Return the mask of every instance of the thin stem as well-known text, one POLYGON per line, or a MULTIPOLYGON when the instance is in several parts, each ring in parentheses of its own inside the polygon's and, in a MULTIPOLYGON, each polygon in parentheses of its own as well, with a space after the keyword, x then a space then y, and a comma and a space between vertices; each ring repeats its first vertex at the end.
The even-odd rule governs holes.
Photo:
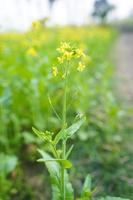
POLYGON ((51 145, 53 152, 53 153, 56 159, 57 158, 58 160, 59 157, 56 149, 54 145, 53 144, 51 145))
MULTIPOLYGON (((69 66, 66 66, 65 69, 65 80, 64 89, 64 93, 63 108, 63 112, 62 116, 63 114, 62 118, 63 116, 62 125, 63 130, 66 126, 66 112, 67 108, 66 110, 67 106, 67 89, 68 73, 68 69, 67 67, 69 66)), ((67 199, 66 198, 65 178, 65 170, 63 166, 62 167, 61 171, 62 177, 62 192, 63 200, 67 199)), ((62 152, 63 150, 62 159, 64 159, 65 161, 66 157, 66 140, 63 140, 62 145, 62 152)))
POLYGON ((62 128, 65 128, 66 124, 66 108, 67 94, 67 82, 66 78, 67 80, 67 76, 65 79, 65 83, 64 94, 63 109, 63 115, 62 128))
POLYGON ((56 111, 52 103, 50 96, 48 94, 48 100, 50 105, 52 109, 59 121, 61 121, 61 119, 57 112, 56 111))

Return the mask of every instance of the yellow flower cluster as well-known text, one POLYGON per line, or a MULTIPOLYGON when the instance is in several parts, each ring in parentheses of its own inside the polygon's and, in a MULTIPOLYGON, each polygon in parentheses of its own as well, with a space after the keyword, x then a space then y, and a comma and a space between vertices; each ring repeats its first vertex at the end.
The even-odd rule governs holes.
POLYGON ((59 63, 61 64, 62 63, 66 60, 68 60, 68 61, 72 59, 73 55, 73 52, 72 52, 70 44, 65 42, 61 42, 61 44, 59 48, 57 50, 61 55, 61 56, 57 58, 59 63))
POLYGON ((85 55, 82 50, 78 48, 77 50, 76 48, 76 54, 77 58, 79 58, 83 56, 84 58, 85 56, 85 55))
POLYGON ((60 48, 57 49, 57 50, 61 55, 57 58, 59 63, 63 63, 66 59, 68 61, 72 59, 73 58, 78 58, 85 57, 85 55, 82 49, 76 49, 70 46, 70 44, 65 42, 61 42, 60 48))
POLYGON ((71 49, 70 44, 65 42, 61 42, 61 44, 59 48, 56 50, 60 52, 60 53, 64 53, 65 51, 69 51, 71 49))
MULTIPOLYGON (((83 50, 79 48, 75 48, 70 45, 69 43, 65 42, 61 42, 61 44, 59 48, 57 50, 60 54, 59 58, 58 56, 57 59, 59 64, 61 64, 65 62, 65 61, 69 61, 73 59, 74 59, 78 60, 77 71, 78 71, 82 72, 85 68, 86 67, 85 62, 86 55, 84 54, 83 50)), ((58 74, 58 68, 54 66, 52 69, 52 73, 55 78, 58 74)), ((66 77, 66 73, 65 76, 63 72, 62 78, 65 78, 66 77)))
POLYGON ((37 54, 36 50, 32 47, 33 48, 29 48, 27 51, 27 55, 29 55, 35 57, 37 54))

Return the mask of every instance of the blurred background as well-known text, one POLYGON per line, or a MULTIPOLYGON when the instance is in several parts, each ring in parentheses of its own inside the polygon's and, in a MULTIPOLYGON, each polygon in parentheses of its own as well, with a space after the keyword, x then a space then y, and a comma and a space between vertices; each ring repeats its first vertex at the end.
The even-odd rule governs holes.
POLYGON ((48 97, 49 95, 57 112, 61 115, 61 104, 60 100, 63 94, 61 81, 59 77, 53 79, 51 71, 52 66, 57 64, 58 53, 56 50, 61 41, 65 41, 83 49, 86 54, 89 58, 86 62, 86 69, 81 74, 72 70, 72 76, 69 81, 69 89, 67 118, 69 126, 73 121, 75 116, 84 113, 87 119, 84 125, 73 139, 71 143, 75 144, 71 157, 74 167, 70 173, 70 178, 74 186, 76 196, 78 196, 86 174, 90 173, 93 180, 93 188, 97 188, 95 196, 108 194, 110 196, 118 196, 131 199, 133 198, 133 138, 132 134, 133 128, 133 88, 132 90, 133 81, 133 0, 128 0, 124 1, 118 0, 4 0, 0 0, 0 47, 1 51, 0 56, 0 200, 37 200, 51 199, 51 190, 49 177, 44 165, 36 162, 39 157, 37 150, 38 147, 45 150, 49 150, 46 144, 44 144, 36 137, 32 131, 32 125, 42 131, 51 130, 56 134, 61 128, 60 124, 49 104, 48 97))
MULTIPOLYGON (((48 17, 49 19, 48 23, 46 24, 50 26, 53 25, 76 25, 80 26, 81 25, 90 24, 94 22, 94 20, 91 15, 94 8, 95 0, 83 0, 85 1, 77 0, 18 0, 20 1, 14 0, 8 0, 2 1, 3 0, 0 1, 1 5, 0 22, 1 30, 11 30, 24 31, 28 29, 31 25, 32 21, 37 20, 41 20, 48 17)), ((114 21, 126 18, 129 18, 133 16, 133 1, 131 0, 126 1, 116 0, 108 0, 109 4, 115 7, 115 10, 109 14, 108 19, 114 21)), ((104 1, 100 2, 104 4, 104 1)))

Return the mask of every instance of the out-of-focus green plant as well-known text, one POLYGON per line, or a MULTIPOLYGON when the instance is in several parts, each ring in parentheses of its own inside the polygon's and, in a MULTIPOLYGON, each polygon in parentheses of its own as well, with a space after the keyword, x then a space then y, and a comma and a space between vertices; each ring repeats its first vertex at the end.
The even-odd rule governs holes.
POLYGON ((4 199, 10 199, 7 196, 8 191, 12 188, 12 184, 11 180, 8 180, 6 179, 8 175, 12 173, 14 169, 15 169, 18 162, 18 160, 16 156, 14 155, 7 155, 3 153, 0 153, 0 187, 1 185, 0 190, 0 198, 1 200, 4 199))
POLYGON ((53 94, 55 91, 57 94, 53 100, 53 104, 56 104, 56 109, 59 111, 60 107, 58 103, 60 99, 61 91, 60 89, 61 83, 56 80, 54 86, 50 84, 52 82, 50 72, 50 66, 54 62, 56 62, 56 52, 51 50, 56 48, 60 40, 66 40, 74 41, 82 47, 85 48, 86 54, 90 54, 93 59, 89 74, 83 72, 83 77, 81 77, 72 70, 72 77, 69 84, 72 85, 72 96, 69 97, 69 104, 72 105, 70 118, 80 111, 87 109, 93 106, 94 103, 99 104, 100 95, 96 100, 95 97, 105 89, 105 83, 110 73, 110 70, 107 63, 103 63, 104 56, 109 45, 112 39, 112 32, 103 28, 77 28, 79 35, 75 34, 75 30, 71 28, 58 29, 42 29, 40 23, 34 22, 30 32, 23 34, 19 34, 11 33, 0 35, 2 45, 1 46, 2 52, 0 56, 1 60, 0 67, 1 65, 0 74, 0 113, 1 127, 0 132, 1 138, 0 143, 3 150, 7 152, 9 148, 12 151, 17 151, 20 149, 23 137, 25 131, 29 132, 29 127, 34 124, 41 129, 50 128, 47 120, 48 116, 53 123, 59 126, 58 121, 51 115, 51 111, 49 109, 49 104, 46 102, 45 97, 48 93, 53 94), (88 83, 93 90, 88 91, 88 83), (84 95, 88 96, 88 102, 84 99, 84 95), (98 87, 98 81, 101 81, 101 88, 98 87), (86 84, 84 76, 88 77, 87 84, 86 84), (79 95, 83 98, 77 101, 79 95), (102 65, 97 64, 101 60, 102 65), (72 84, 77 81, 80 84, 72 84), (39 58, 39 62, 35 62, 38 60, 39 58), (78 88, 78 93, 76 89, 76 88, 78 88), (8 140, 9 136, 11 140, 8 140), (44 96, 41 95, 43 92, 44 96))

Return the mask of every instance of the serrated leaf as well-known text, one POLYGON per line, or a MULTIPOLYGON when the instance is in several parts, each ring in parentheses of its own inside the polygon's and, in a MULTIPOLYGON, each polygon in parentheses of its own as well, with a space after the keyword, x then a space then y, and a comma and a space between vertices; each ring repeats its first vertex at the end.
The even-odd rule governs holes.
MULTIPOLYGON (((59 163, 55 161, 51 162, 45 162, 45 164, 50 174, 52 187, 53 196, 52 200, 62 200, 62 196, 60 179, 60 168, 61 170, 59 163)), ((74 199, 73 189, 71 184, 68 179, 68 175, 65 171, 65 177, 66 193, 67 199, 71 200, 75 200, 74 199)), ((41 155, 44 160, 49 160, 53 159, 49 154, 41 150, 38 150, 38 151, 41 155)))
MULTIPOLYGON (((60 179, 60 175, 59 171, 60 167, 58 163, 53 161, 54 162, 45 162, 45 164, 49 172, 51 180, 52 188, 53 196, 53 200, 60 200, 61 198, 61 194, 60 179)), ((39 149, 38 150, 38 151, 41 155, 44 160, 48 160, 53 158, 47 153, 39 149)))

